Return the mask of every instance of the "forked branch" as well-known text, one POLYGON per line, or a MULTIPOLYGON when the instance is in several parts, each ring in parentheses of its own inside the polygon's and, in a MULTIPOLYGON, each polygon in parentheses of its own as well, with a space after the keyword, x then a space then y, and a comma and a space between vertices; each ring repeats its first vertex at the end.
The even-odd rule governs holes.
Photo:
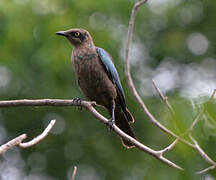
POLYGON ((40 135, 36 137, 32 140, 28 142, 23 142, 23 140, 27 138, 27 135, 25 134, 23 134, 2 145, 0 147, 0 154, 2 154, 8 150, 14 147, 14 146, 18 146, 22 148, 25 148, 30 147, 36 144, 46 137, 54 125, 56 121, 57 120, 52 120, 48 125, 44 131, 40 135))
POLYGON ((75 180, 76 175, 77 171, 77 166, 74 166, 74 169, 72 175, 71 180, 75 180))
MULTIPOLYGON (((139 95, 136 89, 131 76, 130 69, 129 57, 130 45, 132 41, 134 25, 137 12, 138 8, 142 6, 148 0, 142 0, 135 3, 133 8, 132 11, 129 23, 127 39, 126 47, 125 62, 125 74, 127 78, 128 84, 131 90, 137 101, 140 105, 142 109, 147 116, 151 121, 154 124, 163 131, 168 134, 176 138, 176 140, 168 147, 167 148, 169 151, 169 148, 173 148, 176 144, 179 141, 197 150, 201 155, 203 157, 209 162, 213 165, 212 166, 198 173, 202 173, 206 172, 211 169, 215 168, 215 162, 210 159, 207 154, 203 151, 195 140, 190 133, 190 136, 193 142, 193 144, 175 134, 175 133, 168 129, 164 126, 152 115, 139 95)), ((156 90, 159 94, 162 99, 167 105, 173 114, 174 113, 173 109, 169 103, 167 98, 163 94, 157 86, 153 80, 153 84, 156 90)), ((189 131, 190 132, 199 120, 204 111, 202 111, 193 123, 190 128, 189 131)), ((212 98, 213 98, 216 92, 216 90, 215 89, 211 97, 212 98)), ((162 152, 166 150, 166 148, 162 151, 162 152)))
MULTIPOLYGON (((184 134, 184 135, 188 135, 192 141, 195 147, 195 148, 198 152, 207 162, 211 164, 211 166, 201 171, 196 172, 196 174, 202 174, 207 172, 216 168, 216 162, 213 161, 204 151, 199 145, 198 143, 192 135, 191 133, 196 124, 198 123, 204 112, 204 107, 197 116, 193 122, 190 127, 184 134)), ((162 92, 157 86, 155 82, 153 80, 153 84, 155 88, 162 100, 168 107, 168 108, 171 107, 173 113, 175 112, 170 104, 169 105, 168 98, 162 98, 165 97, 162 92)), ((209 100, 211 100, 213 99, 215 95, 216 90, 215 88, 209 100)))
MULTIPOLYGON (((96 110, 94 107, 97 104, 95 102, 83 101, 71 100, 51 99, 30 100, 24 99, 26 100, 18 100, 4 101, 0 101, 0 107, 9 107, 30 106, 77 106, 84 107, 89 110, 90 113, 95 117, 102 122, 107 125, 109 124, 109 120, 102 115, 98 112, 96 110)), ((126 134, 114 124, 112 128, 119 136, 129 141, 135 145, 136 147, 145 152, 153 156, 158 159, 162 162, 174 168, 181 170, 183 170, 184 169, 170 161, 164 157, 163 156, 164 153, 171 149, 172 148, 168 148, 168 150, 160 151, 156 151, 146 146, 140 142, 126 134)), ((42 134, 28 143, 21 144, 21 147, 28 147, 34 143, 32 142, 38 142, 38 139, 40 139, 43 137, 45 137, 46 133, 44 132, 48 132, 50 129, 49 125, 42 134)))
POLYGON ((177 139, 183 143, 193 148, 195 148, 195 146, 189 142, 180 137, 173 132, 168 129, 164 126, 152 115, 143 101, 139 95, 136 89, 131 76, 130 69, 129 57, 130 45, 132 41, 133 34, 133 30, 136 16, 138 8, 142 6, 143 4, 147 2, 147 0, 142 0, 135 3, 133 8, 132 11, 129 23, 127 39, 126 47, 125 62, 125 74, 127 78, 128 84, 131 90, 137 101, 140 105, 142 109, 147 116, 151 121, 154 124, 163 131, 168 134, 177 139))

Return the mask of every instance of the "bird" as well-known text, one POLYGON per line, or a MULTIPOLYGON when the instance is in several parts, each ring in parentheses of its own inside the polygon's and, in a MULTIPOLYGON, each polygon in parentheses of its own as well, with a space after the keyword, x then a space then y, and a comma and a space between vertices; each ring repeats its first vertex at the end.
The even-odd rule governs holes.
MULTIPOLYGON (((120 129, 128 135, 136 139, 137 139, 135 134, 130 124, 134 122, 134 119, 132 115, 129 111, 126 106, 126 101, 124 91, 121 84, 118 73, 113 62, 111 55, 102 48, 95 46, 93 39, 89 32, 87 30, 78 28, 74 28, 68 30, 55 32, 59 35, 63 36, 67 38, 74 48, 73 47, 71 58, 71 62, 75 72, 75 76, 78 84, 83 93, 90 101, 94 101, 98 104, 106 108, 110 115, 112 119, 109 121, 109 125, 111 128, 113 124, 117 125, 120 129)), ((134 146, 132 143, 125 139, 121 138, 123 145, 127 148, 133 148, 134 146)))

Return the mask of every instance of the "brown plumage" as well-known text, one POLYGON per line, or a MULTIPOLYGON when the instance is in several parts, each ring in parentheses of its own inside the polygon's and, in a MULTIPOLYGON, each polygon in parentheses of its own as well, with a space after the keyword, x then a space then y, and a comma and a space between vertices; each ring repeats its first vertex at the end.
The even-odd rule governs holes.
MULTIPOLYGON (((85 95, 89 100, 94 101, 98 104, 104 106, 115 121, 115 124, 123 131, 129 135, 135 138, 136 137, 130 125, 134 120, 130 112, 127 110, 126 105, 124 93, 119 79, 117 71, 112 63, 112 59, 110 55, 106 51, 101 48, 95 47, 91 36, 88 31, 81 29, 69 29, 71 30, 57 32, 56 34, 65 36, 72 44, 74 47, 72 54, 71 60, 75 71, 76 77, 78 84, 85 95)), ((122 139, 123 145, 129 148, 134 147, 131 143, 126 140, 122 139)))

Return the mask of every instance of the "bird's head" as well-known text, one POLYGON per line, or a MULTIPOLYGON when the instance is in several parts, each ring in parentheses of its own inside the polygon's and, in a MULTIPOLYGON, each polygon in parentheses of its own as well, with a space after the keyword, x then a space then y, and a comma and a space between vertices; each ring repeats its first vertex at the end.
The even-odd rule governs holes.
POLYGON ((71 29, 64 31, 60 31, 56 32, 57 35, 61 35, 66 37, 75 47, 82 45, 86 45, 91 46, 93 45, 93 41, 91 36, 89 32, 83 29, 79 29, 75 28, 77 29, 71 29))

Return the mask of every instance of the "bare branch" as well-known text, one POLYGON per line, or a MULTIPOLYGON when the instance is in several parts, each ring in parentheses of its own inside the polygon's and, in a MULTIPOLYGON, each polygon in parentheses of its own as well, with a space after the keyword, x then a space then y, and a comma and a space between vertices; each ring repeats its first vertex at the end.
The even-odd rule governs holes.
MULTIPOLYGON (((178 141, 180 141, 185 144, 195 149, 209 162, 213 163, 215 166, 215 162, 210 159, 207 155, 200 147, 193 137, 191 135, 191 138, 194 144, 192 144, 178 136, 173 132, 168 129, 158 122, 155 117, 151 114, 141 98, 135 88, 130 72, 129 53, 131 41, 132 41, 134 24, 137 11, 140 6, 144 4, 147 0, 142 0, 134 4, 131 15, 129 23, 128 31, 128 35, 126 47, 125 62, 125 73, 127 78, 128 84, 133 94, 140 105, 142 109, 148 117, 152 122, 154 124, 159 128, 168 134, 176 138, 176 139, 171 145, 164 149, 158 152, 162 157, 163 153, 168 151, 174 147, 178 141)), ((153 80, 153 84, 156 90, 159 94, 162 99, 167 105, 172 112, 174 112, 173 109, 169 103, 167 98, 163 95, 159 88, 156 85, 154 81, 153 80)), ((199 120, 204 111, 204 109, 198 116, 192 124, 188 132, 186 133, 190 132, 199 120)), ((213 98, 216 93, 216 89, 215 89, 211 97, 212 100, 213 98)))
POLYGON ((190 127, 188 131, 188 132, 192 131, 194 127, 198 122, 202 116, 204 112, 204 109, 202 109, 193 122, 190 127))
MULTIPOLYGON (((190 127, 184 134, 188 134, 189 132, 189 136, 190 138, 193 142, 195 146, 195 148, 205 160, 211 164, 213 165, 208 168, 205 169, 201 172, 203 173, 209 170, 214 166, 216 165, 216 164, 204 151, 199 145, 197 141, 195 140, 191 134, 191 132, 202 116, 204 112, 204 107, 197 116, 193 122, 190 127)), ((166 103, 169 108, 169 103, 167 98, 164 99, 164 96, 160 90, 156 85, 154 81, 153 80, 153 84, 156 90, 159 94, 163 101, 166 102, 166 103)), ((176 143, 175 142, 174 140, 173 144, 172 144, 163 150, 161 150, 161 151, 163 155, 164 151, 166 151, 167 148, 169 151, 169 147, 173 148, 177 142, 176 140, 176 143)), ((209 100, 213 99, 216 91, 215 88, 209 100)), ((179 139, 175 139, 177 140, 179 139)))
POLYGON ((18 145, 28 136, 25 134, 23 134, 13 139, 5 144, 1 145, 0 148, 0 154, 2 154, 13 147, 18 145))
POLYGON ((22 100, 14 100, 4 101, 0 101, 0 107, 10 107, 27 106, 84 106, 84 108, 87 104, 91 103, 93 105, 97 103, 93 102, 81 101, 82 104, 81 105, 79 101, 72 100, 56 99, 43 99, 35 100, 26 99, 22 100))
POLYGON ((74 166, 74 168, 71 180, 75 180, 76 175, 77 171, 77 166, 74 166))
POLYGON ((168 134, 174 137, 183 143, 193 148, 195 148, 195 146, 189 142, 180 137, 179 137, 173 132, 169 130, 157 121, 155 117, 151 114, 146 106, 137 92, 132 79, 130 72, 129 54, 131 41, 132 41, 134 24, 136 15, 138 8, 146 2, 148 1, 146 0, 142 0, 135 3, 133 8, 132 11, 129 23, 126 47, 125 62, 125 73, 127 78, 128 84, 133 94, 143 110, 147 116, 152 122, 154 124, 163 131, 168 134))
POLYGON ((189 134, 189 136, 193 142, 196 148, 200 154, 205 160, 211 164, 216 165, 216 163, 205 153, 199 145, 197 141, 193 138, 191 134, 189 134))
POLYGON ((178 143, 178 139, 177 139, 167 147, 159 151, 162 155, 167 152, 174 148, 174 146, 178 143))
POLYGON ((32 140, 28 142, 22 143, 23 140, 26 139, 27 135, 25 134, 23 134, 13 139, 5 144, 1 145, 0 148, 0 154, 4 153, 5 152, 15 146, 18 146, 22 148, 26 148, 32 146, 36 144, 47 136, 50 131, 54 125, 55 124, 55 120, 52 120, 44 131, 44 132, 32 140))
MULTIPOLYGON (((188 132, 192 131, 194 127, 198 122, 202 116, 204 112, 204 107, 197 116, 188 130, 188 132)), ((216 91, 216 89, 214 89, 212 94, 211 95, 209 100, 208 101, 212 100, 214 98, 216 91)))
MULTIPOLYGON (((191 132, 189 135, 189 136, 193 142, 195 146, 195 147, 202 157, 208 162, 214 166, 216 165, 216 164, 204 151, 199 145, 197 141, 192 137, 191 132)), ((163 94, 157 86, 154 81, 154 80, 152 81, 155 88, 162 100, 166 103, 168 107, 171 111, 173 114, 174 112, 168 101, 168 98, 163 95, 163 94)), ((204 112, 204 109, 201 110, 201 111, 193 122, 189 129, 188 130, 187 132, 186 130, 186 134, 190 132, 192 131, 194 127, 200 119, 204 112)), ((178 141, 178 139, 175 140, 177 141, 174 141, 171 145, 166 148, 162 150, 161 151, 162 154, 168 150, 169 152, 170 148, 173 148, 178 141)), ((213 99, 216 91, 214 90, 210 98, 210 100, 213 99)))
MULTIPOLYGON (((112 128, 119 136, 127 140, 132 143, 139 149, 153 156, 162 162, 169 165, 170 166, 177 169, 182 170, 184 169, 174 163, 170 161, 162 156, 160 151, 156 151, 146 146, 130 136, 125 133, 114 124, 112 128)), ((109 120, 100 114, 99 114, 91 105, 87 107, 90 112, 98 119, 102 122, 106 124, 108 124, 109 120)))
POLYGON ((196 174, 203 174, 207 172, 216 168, 216 165, 213 165, 200 171, 196 172, 196 174))
POLYGON ((174 111, 168 100, 168 97, 165 97, 161 91, 157 86, 154 80, 152 80, 153 85, 155 89, 158 93, 162 100, 163 101, 164 101, 171 112, 172 113, 174 114, 174 111))
MULTIPOLYGON (((51 99, 42 99, 38 100, 18 100, 4 101, 0 101, 0 107, 7 107, 28 106, 81 106, 87 108, 93 116, 97 118, 99 120, 107 125, 109 121, 109 120, 96 111, 94 107, 96 104, 95 102, 81 101, 78 102, 73 100, 69 100, 51 99)), ((183 170, 181 167, 170 161, 162 156, 160 151, 156 151, 144 145, 135 139, 126 134, 115 125, 112 126, 113 130, 120 136, 126 139, 132 143, 138 148, 143 151, 153 156, 158 159, 162 162, 174 168, 181 170, 183 170)), ((38 142, 45 137, 52 127, 55 121, 51 121, 47 128, 46 128, 42 134, 35 138, 31 141, 26 143, 21 143, 19 146, 23 148, 31 146, 38 142)))
POLYGON ((27 148, 32 146, 36 144, 47 136, 50 131, 54 125, 56 121, 57 120, 51 120, 50 122, 44 131, 38 136, 31 140, 31 141, 18 144, 19 146, 19 147, 23 148, 27 148))
POLYGON ((210 98, 211 99, 213 99, 216 93, 216 89, 214 89, 212 94, 210 98))
MULTIPOLYGON (((189 132, 189 137, 190 137, 194 144, 196 149, 205 160, 211 164, 213 165, 209 167, 202 171, 203 173, 209 170, 214 166, 216 165, 216 164, 204 151, 199 145, 197 141, 193 138, 190 132, 192 131, 194 127, 198 122, 202 116, 204 112, 204 107, 197 116, 193 122, 190 127, 184 134, 188 134, 189 132)), ((156 90, 160 96, 162 100, 166 103, 170 110, 172 110, 172 112, 174 112, 168 101, 168 98, 164 97, 163 93, 160 90, 155 83, 153 79, 153 84, 156 90)), ((176 143, 175 142, 175 141, 169 146, 163 150, 161 150, 162 154, 168 149, 168 151, 170 146, 171 148, 175 146, 175 144, 176 144, 178 139, 176 139, 176 143), (171 145, 173 145, 174 143, 174 146, 171 145)), ((213 99, 215 94, 216 90, 214 90, 209 100, 213 99)))

